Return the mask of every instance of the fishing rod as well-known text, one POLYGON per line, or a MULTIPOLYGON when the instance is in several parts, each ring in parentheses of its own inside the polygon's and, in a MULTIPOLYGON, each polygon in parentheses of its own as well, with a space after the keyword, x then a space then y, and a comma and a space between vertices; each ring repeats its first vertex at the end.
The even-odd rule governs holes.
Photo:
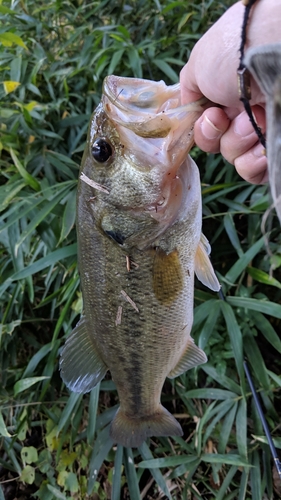
POLYGON ((259 397, 255 389, 246 361, 243 363, 248 382, 250 386, 257 410, 262 423, 263 427, 271 452, 277 470, 280 480, 281 478, 281 464, 277 454, 277 452, 270 433, 264 414, 261 405, 259 397))

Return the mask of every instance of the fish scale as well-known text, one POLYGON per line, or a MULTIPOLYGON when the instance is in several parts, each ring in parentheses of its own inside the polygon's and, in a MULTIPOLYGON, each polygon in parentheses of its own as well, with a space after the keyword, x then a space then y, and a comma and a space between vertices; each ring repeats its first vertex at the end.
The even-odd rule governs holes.
POLYGON ((110 76, 105 80, 102 101, 92 118, 79 176, 77 207, 78 262, 83 296, 84 310, 81 320, 67 339, 61 355, 60 366, 62 378, 70 389, 77 392, 86 392, 92 389, 109 370, 117 388, 120 406, 112 422, 110 434, 113 441, 129 447, 139 446, 148 436, 173 436, 183 434, 180 425, 161 404, 161 391, 167 376, 172 378, 206 361, 206 354, 195 345, 190 335, 193 318, 194 271, 210 289, 219 290, 219 285, 208 256, 210 248, 206 239, 201 233, 201 204, 200 181, 197 165, 188 155, 192 142, 193 124, 204 108, 201 102, 180 107, 178 86, 167 87, 164 83, 110 76), (163 107, 167 116, 163 121, 163 107), (127 89, 122 95, 119 88, 127 89))

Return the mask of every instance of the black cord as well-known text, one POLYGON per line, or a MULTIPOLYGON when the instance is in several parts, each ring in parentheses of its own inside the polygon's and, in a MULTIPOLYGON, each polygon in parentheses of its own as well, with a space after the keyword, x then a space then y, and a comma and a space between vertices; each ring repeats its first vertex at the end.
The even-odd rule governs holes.
POLYGON ((244 16, 243 21, 241 35, 241 42, 239 50, 240 54, 239 62, 239 66, 237 70, 238 80, 239 97, 241 102, 243 102, 244 107, 249 117, 251 123, 257 135, 259 140, 265 149, 266 147, 266 141, 265 137, 260 128, 257 124, 254 118, 250 104, 249 100, 251 99, 250 74, 243 62, 245 46, 247 38, 247 27, 251 9, 254 4, 255 4, 256 0, 248 0, 245 6, 244 16))

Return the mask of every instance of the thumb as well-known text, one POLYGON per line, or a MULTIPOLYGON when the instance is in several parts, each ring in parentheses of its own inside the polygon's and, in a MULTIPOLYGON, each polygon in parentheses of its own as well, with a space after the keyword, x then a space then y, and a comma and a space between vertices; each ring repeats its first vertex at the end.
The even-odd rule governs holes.
POLYGON ((193 70, 193 65, 190 59, 182 69, 180 73, 180 78, 181 100, 181 105, 186 104, 197 100, 203 97, 203 95, 198 86, 195 77, 193 70))

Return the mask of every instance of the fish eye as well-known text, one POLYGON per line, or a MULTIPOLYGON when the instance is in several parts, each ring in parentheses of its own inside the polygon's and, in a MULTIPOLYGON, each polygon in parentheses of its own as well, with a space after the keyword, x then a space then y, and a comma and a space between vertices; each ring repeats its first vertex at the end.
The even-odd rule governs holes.
POLYGON ((91 152, 93 157, 96 161, 100 163, 104 163, 111 157, 113 153, 112 146, 105 139, 99 138, 97 139, 96 139, 91 148, 91 152))

